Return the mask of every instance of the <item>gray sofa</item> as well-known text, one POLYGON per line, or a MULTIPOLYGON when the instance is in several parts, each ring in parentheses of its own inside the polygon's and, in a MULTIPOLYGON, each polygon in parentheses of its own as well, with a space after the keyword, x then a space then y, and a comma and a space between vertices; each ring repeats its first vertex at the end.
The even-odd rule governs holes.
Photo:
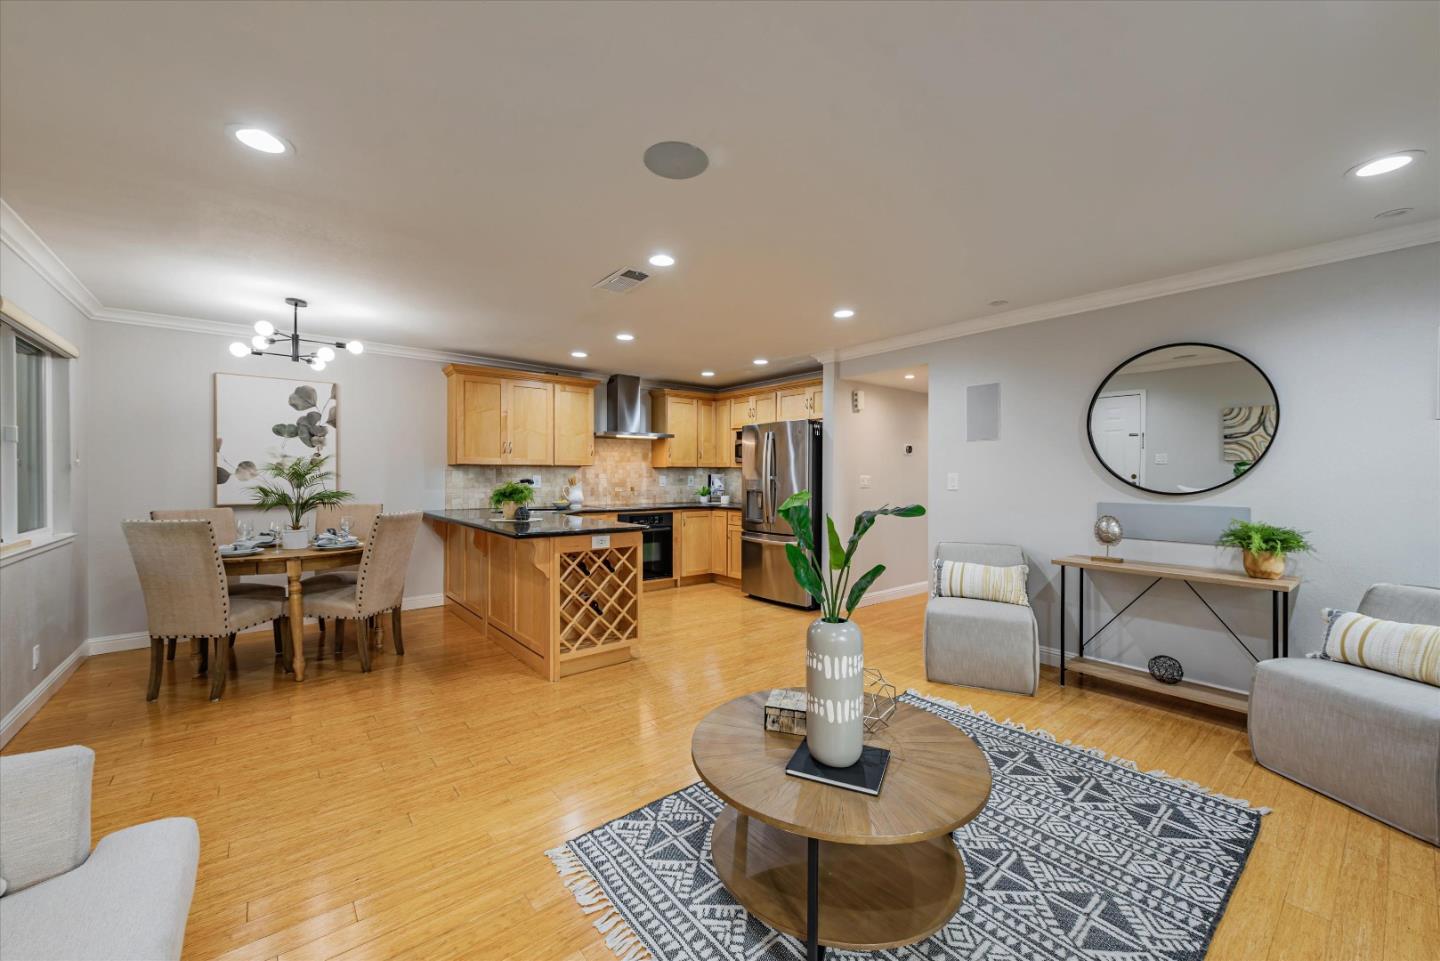
MULTIPOLYGON (((1253 757, 1263 766, 1432 844, 1440 844, 1440 687, 1336 661, 1310 658, 1284 658, 1261 661, 1255 669, 1250 702, 1249 733, 1253 757)), ((1378 584, 1367 590, 1358 613, 1405 623, 1440 624, 1440 589, 1378 584)))
MULTIPOLYGON (((1032 607, 974 599, 931 596, 927 605, 924 630, 924 658, 927 679, 937 682, 993 689, 1031 695, 1036 691, 1039 673, 1039 631, 1032 607)), ((1016 546, 949 542, 937 544, 936 563, 946 560, 995 566, 1014 566, 1026 563, 1022 551, 1016 546)))
POLYGON ((199 838, 196 823, 188 818, 167 818, 111 832, 90 851, 90 800, 94 753, 88 748, 73 746, 28 754, 0 757, 0 878, 5 886, 0 896, 0 959, 20 961, 157 961, 180 958, 198 862, 199 838))

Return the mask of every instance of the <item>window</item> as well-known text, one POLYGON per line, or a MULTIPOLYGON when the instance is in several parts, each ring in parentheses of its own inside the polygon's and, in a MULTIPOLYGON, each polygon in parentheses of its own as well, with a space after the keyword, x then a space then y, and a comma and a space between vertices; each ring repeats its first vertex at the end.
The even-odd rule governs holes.
POLYGON ((48 533, 50 522, 48 435, 48 382, 50 355, 46 350, 28 340, 7 324, 0 324, 0 492, 0 533, 5 541, 23 540, 48 533))

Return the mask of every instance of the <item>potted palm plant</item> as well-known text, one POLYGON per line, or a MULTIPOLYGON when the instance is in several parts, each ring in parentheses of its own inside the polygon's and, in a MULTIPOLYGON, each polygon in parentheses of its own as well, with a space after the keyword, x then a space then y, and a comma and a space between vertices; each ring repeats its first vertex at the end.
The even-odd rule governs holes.
POLYGON ((872 584, 887 569, 880 563, 852 581, 851 569, 859 543, 880 516, 917 517, 926 513, 920 504, 863 511, 856 516, 849 539, 842 543, 833 519, 827 515, 828 563, 822 559, 820 547, 814 542, 809 491, 800 491, 785 500, 778 512, 790 525, 799 543, 786 545, 786 554, 797 582, 820 607, 820 616, 807 631, 807 743, 815 760, 832 767, 848 767, 859 759, 863 746, 863 639, 859 628, 849 619, 872 584))
POLYGON ((1216 542, 1220 546, 1241 549, 1244 569, 1249 576, 1264 579, 1275 579, 1284 576, 1287 554, 1313 552, 1313 547, 1308 541, 1306 532, 1263 523, 1233 520, 1216 542))
POLYGON ((316 454, 308 457, 285 458, 264 466, 262 473, 273 480, 261 482, 250 491, 257 507, 262 510, 283 509, 288 516, 288 527, 281 530, 281 546, 286 549, 304 548, 309 545, 310 532, 303 527, 305 515, 322 506, 335 506, 353 498, 352 492, 327 487, 334 479, 334 473, 327 469, 328 456, 316 454))
POLYGON ((515 519, 517 510, 531 502, 534 496, 534 490, 531 485, 517 482, 510 482, 501 485, 493 490, 490 497, 491 508, 500 509, 506 519, 515 519))

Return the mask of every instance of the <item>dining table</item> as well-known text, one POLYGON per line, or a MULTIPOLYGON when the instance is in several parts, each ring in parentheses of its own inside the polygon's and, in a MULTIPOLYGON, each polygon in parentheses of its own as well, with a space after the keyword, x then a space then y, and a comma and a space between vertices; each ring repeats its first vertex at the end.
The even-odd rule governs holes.
POLYGON ((295 549, 268 546, 259 553, 240 556, 221 556, 227 576, 284 574, 288 581, 288 614, 290 625, 290 659, 295 681, 303 681, 305 669, 303 634, 303 590, 302 573, 332 570, 353 566, 360 561, 364 548, 363 539, 352 546, 333 548, 308 547, 295 549))

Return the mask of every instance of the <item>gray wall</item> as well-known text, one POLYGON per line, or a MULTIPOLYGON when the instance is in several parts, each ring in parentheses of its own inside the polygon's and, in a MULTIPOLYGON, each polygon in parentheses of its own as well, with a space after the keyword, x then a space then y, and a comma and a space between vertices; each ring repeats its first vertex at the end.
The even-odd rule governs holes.
MULTIPOLYGON (((1255 518, 1310 530, 1319 552, 1292 564, 1304 582, 1294 601, 1292 655, 1318 649, 1322 641, 1320 607, 1356 605, 1367 584, 1379 581, 1440 585, 1440 420, 1436 419, 1437 338, 1440 334, 1440 245, 1430 245, 857 359, 838 364, 840 377, 927 362, 930 369, 930 538, 1007 542, 1022 545, 1032 568, 1030 587, 1045 645, 1056 645, 1058 576, 1052 557, 1095 549, 1090 532, 1097 501, 1177 502, 1169 498, 1135 493, 1098 465, 1086 441, 1086 412, 1091 393, 1116 363, 1148 347, 1183 340, 1212 342, 1244 353, 1276 383, 1283 423, 1269 456, 1239 483, 1213 493, 1183 497, 1178 502, 1249 506, 1255 518), (1002 383, 1001 440, 967 444, 963 437, 965 386, 994 381, 1002 383), (959 472, 960 491, 945 491, 945 472, 959 472)), ((1180 583, 1161 584, 1106 633, 1096 655, 1139 665, 1155 653, 1174 653, 1195 679, 1247 689, 1252 663, 1180 583)), ((1257 652, 1269 651, 1269 596, 1200 588, 1257 652)), ((1238 556, 1211 546, 1127 541, 1120 555, 1238 568, 1238 556)), ((1092 630, 1148 583, 1122 574, 1107 574, 1088 580, 1087 621, 1092 630)))
MULTIPOLYGON (((230 337, 100 322, 91 325, 93 354, 105 360, 91 369, 92 401, 87 414, 93 482, 90 489, 89 636, 102 637, 145 631, 143 598, 120 527, 122 519, 145 517, 151 509, 212 506, 213 502, 213 374, 220 371, 296 378, 311 371, 281 358, 232 358, 226 350, 230 337)), ((387 512, 423 509, 444 504, 446 392, 442 364, 373 354, 356 357, 342 353, 322 376, 338 384, 343 422, 340 446, 340 482, 362 502, 382 502, 387 512)), ((422 525, 407 578, 406 597, 442 593, 443 553, 439 537, 422 525)))
POLYGON ((1221 412, 1224 407, 1265 405, 1275 403, 1269 388, 1251 365, 1237 361, 1231 363, 1186 367, 1117 376, 1109 382, 1106 389, 1115 391, 1145 389, 1146 411, 1145 487, 1178 492, 1182 485, 1199 491, 1232 478, 1234 463, 1223 460, 1221 412), (1156 453, 1168 454, 1168 464, 1155 464, 1156 453))
MULTIPOLYGON (((826 422, 836 449, 834 482, 830 489, 833 501, 826 510, 834 517, 842 539, 848 538, 856 512, 889 504, 927 503, 928 453, 928 400, 925 394, 864 383, 842 380, 836 384, 837 405, 826 408, 826 422), (857 389, 865 391, 866 407, 859 415, 851 411, 850 392, 857 389), (860 488, 861 474, 871 477, 870 489, 860 488), (916 451, 907 457, 903 452, 904 444, 912 444, 916 451)), ((914 585, 928 580, 926 519, 880 518, 863 541, 855 563, 856 576, 882 562, 887 569, 871 588, 871 593, 914 585)))
POLYGON ((7 559, 0 568, 0 717, 7 715, 84 642, 86 595, 86 504, 84 494, 85 459, 76 460, 84 448, 84 427, 79 413, 84 408, 86 392, 85 374, 96 365, 87 336, 89 320, 6 245, 0 244, 0 294, 78 347, 79 360, 55 362, 51 367, 59 376, 50 396, 55 405, 51 413, 51 462, 54 479, 53 525, 56 532, 78 532, 75 540, 39 555, 7 559), (31 668, 31 649, 40 645, 39 668, 31 668))

